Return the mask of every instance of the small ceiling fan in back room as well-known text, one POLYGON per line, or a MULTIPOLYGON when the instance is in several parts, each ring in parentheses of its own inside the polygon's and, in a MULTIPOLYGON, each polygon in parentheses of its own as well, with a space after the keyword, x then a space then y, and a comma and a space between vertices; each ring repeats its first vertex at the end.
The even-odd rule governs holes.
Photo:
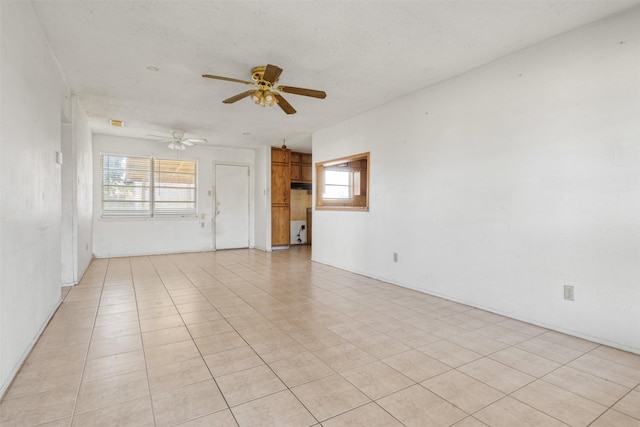
POLYGON ((148 135, 150 136, 160 138, 165 138, 156 142, 164 143, 169 142, 168 147, 169 149, 182 151, 189 147, 193 146, 197 144, 203 144, 207 142, 207 140, 203 138, 184 138, 185 132, 184 130, 170 130, 171 137, 168 138, 163 136, 153 135, 148 135))
POLYGON ((226 104, 231 104, 250 96, 256 104, 263 106, 267 105, 272 106, 276 104, 287 114, 295 114, 296 111, 279 92, 311 97, 316 98, 323 99, 327 96, 324 91, 288 86, 275 86, 283 70, 277 66, 270 64, 264 66, 259 66, 252 69, 252 81, 248 81, 225 77, 205 74, 201 77, 245 84, 255 87, 223 101, 226 104))

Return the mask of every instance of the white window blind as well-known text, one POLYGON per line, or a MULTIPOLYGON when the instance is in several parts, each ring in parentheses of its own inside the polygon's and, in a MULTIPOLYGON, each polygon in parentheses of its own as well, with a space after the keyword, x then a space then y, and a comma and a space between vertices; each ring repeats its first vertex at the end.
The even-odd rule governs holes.
POLYGON ((102 154, 101 158, 102 172, 102 216, 145 216, 150 217, 162 215, 196 215, 196 199, 197 163, 192 161, 156 159, 152 157, 140 157, 102 154))
POLYGON ((166 160, 154 159, 154 212, 157 214, 196 214, 196 163, 174 160, 166 160))

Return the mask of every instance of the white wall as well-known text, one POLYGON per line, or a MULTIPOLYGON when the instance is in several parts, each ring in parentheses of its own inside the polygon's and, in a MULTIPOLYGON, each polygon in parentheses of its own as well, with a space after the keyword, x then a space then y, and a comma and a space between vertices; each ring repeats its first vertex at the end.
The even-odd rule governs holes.
MULTIPOLYGON (((98 257, 130 256, 135 255, 204 251, 215 250, 213 219, 213 163, 245 164, 250 166, 251 174, 250 182, 254 189, 255 152, 251 149, 240 149, 205 146, 196 146, 180 152, 168 149, 167 145, 147 140, 103 135, 93 135, 93 166, 94 216, 93 253, 98 257), (99 158, 101 153, 152 156, 167 159, 179 158, 198 162, 198 214, 205 214, 205 219, 201 221, 200 216, 189 218, 101 218, 100 211, 101 180, 99 158)), ((255 209, 254 192, 250 196, 250 247, 255 246, 255 228, 254 213, 255 209)))
POLYGON ((370 213, 314 211, 313 260, 336 266, 640 353, 640 107, 640 8, 553 39, 313 134, 314 162, 371 151, 370 213), (575 302, 563 301, 563 285, 575 285, 575 302), (392 252, 398 252, 398 263, 393 262, 392 252))
POLYGON ((63 154, 63 163, 61 166, 61 284, 64 286, 71 286, 76 283, 75 276, 76 252, 75 242, 74 221, 75 200, 74 191, 74 183, 75 179, 74 174, 73 158, 74 152, 73 146, 72 125, 64 117, 61 126, 61 150, 63 154))
POLYGON ((62 199, 61 212, 62 218, 61 241, 61 282, 64 287, 77 284, 92 260, 92 218, 93 214, 92 181, 91 131, 87 115, 76 96, 72 96, 71 106, 72 122, 62 122, 61 148, 63 155, 63 163, 61 167, 61 183, 62 199))
POLYGON ((72 96, 72 133, 74 152, 73 164, 74 168, 74 235, 75 251, 74 274, 74 283, 78 283, 84 273, 89 266, 93 256, 93 184, 92 135, 87 114, 81 105, 77 97, 72 96))
POLYGON ((4 392, 41 331, 60 301, 61 259, 61 168, 56 162, 56 152, 61 150, 61 115, 70 116, 69 94, 56 62, 29 2, 0 2, 0 177, 0 290, 0 395, 4 392))

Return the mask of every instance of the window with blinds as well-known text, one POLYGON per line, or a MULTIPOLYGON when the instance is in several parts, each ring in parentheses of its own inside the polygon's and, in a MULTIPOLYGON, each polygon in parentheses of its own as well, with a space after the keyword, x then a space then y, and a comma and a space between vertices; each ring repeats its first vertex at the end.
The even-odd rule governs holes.
POLYGON ((166 215, 188 216, 196 215, 197 163, 192 161, 156 159, 152 157, 141 157, 101 154, 102 176, 102 216, 108 217, 117 216, 137 216, 150 217, 166 215))

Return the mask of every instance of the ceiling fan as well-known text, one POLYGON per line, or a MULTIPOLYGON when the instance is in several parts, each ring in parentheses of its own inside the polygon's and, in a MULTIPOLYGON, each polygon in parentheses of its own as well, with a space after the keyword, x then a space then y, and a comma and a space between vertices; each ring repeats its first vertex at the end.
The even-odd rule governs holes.
POLYGON ((185 130, 170 130, 171 138, 167 138, 162 136, 152 135, 148 135, 151 136, 161 138, 165 138, 157 142, 164 143, 169 142, 168 147, 169 149, 182 151, 189 147, 193 146, 197 144, 202 144, 207 142, 207 140, 203 138, 184 138, 185 130))
POLYGON ((277 66, 268 63, 268 65, 255 67, 252 70, 252 81, 248 81, 225 77, 205 74, 201 77, 246 84, 254 87, 254 88, 222 101, 226 104, 230 104, 250 96, 256 104, 263 106, 267 105, 272 106, 276 104, 287 114, 295 114, 296 110, 289 104, 279 92, 287 93, 323 99, 327 96, 324 91, 287 86, 275 86, 283 70, 277 66))

